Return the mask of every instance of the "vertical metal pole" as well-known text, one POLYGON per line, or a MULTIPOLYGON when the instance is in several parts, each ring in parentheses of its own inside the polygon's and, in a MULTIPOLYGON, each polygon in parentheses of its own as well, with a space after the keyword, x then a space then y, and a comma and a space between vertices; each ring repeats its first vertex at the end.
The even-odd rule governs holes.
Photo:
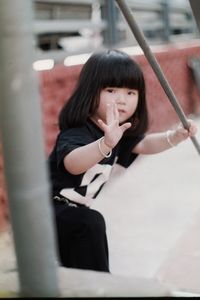
POLYGON ((107 25, 106 29, 104 33, 105 44, 109 45, 107 46, 112 46, 119 42, 119 33, 117 27, 117 12, 114 0, 105 0, 104 3, 102 10, 103 18, 107 21, 107 25))
POLYGON ((168 0, 164 0, 162 3, 162 8, 163 24, 163 39, 165 42, 169 42, 170 38, 170 20, 169 15, 170 11, 169 6, 170 5, 168 0))
POLYGON ((52 210, 50 205, 49 188, 47 168, 45 161, 45 153, 42 132, 41 112, 36 75, 32 68, 32 63, 34 58, 33 51, 32 16, 32 1, 22 0, 0 0, 0 37, 1 41, 0 54, 0 64, 1 68, 0 77, 0 115, 1 135, 3 146, 6 179, 14 240, 20 285, 20 294, 24 297, 57 297, 59 294, 57 274, 57 252, 52 214, 52 210))
POLYGON ((189 0, 190 5, 192 10, 193 15, 195 19, 199 32, 200 34, 200 1, 198 0, 189 0))

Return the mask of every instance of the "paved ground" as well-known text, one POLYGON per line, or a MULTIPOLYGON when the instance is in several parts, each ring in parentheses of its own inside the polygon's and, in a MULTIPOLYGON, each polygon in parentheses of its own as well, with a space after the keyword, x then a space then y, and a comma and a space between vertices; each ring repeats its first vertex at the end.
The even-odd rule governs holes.
MULTIPOLYGON (((200 275, 200 230, 200 156, 190 139, 178 146, 160 154, 148 156, 140 156, 127 171, 119 167, 114 170, 112 179, 106 186, 92 207, 102 212, 106 219, 110 253, 110 259, 111 271, 114 275, 126 277, 127 281, 131 278, 140 277, 146 279, 156 278, 161 282, 168 285, 176 296, 200 295, 199 279, 200 275)), ((15 263, 15 256, 10 235, 6 234, 0 238, 0 274, 12 269, 15 263)), ((200 118, 196 118, 199 129, 197 139, 200 144, 200 118)))
MULTIPOLYGON (((159 154, 148 156, 140 156, 130 168, 125 171, 119 168, 115 171, 116 177, 105 187, 94 206, 100 210, 106 218, 110 250, 111 271, 115 274, 127 276, 139 276, 149 278, 156 277, 172 285, 173 289, 200 294, 200 287, 199 283, 200 273, 200 182, 200 157, 190 139, 178 146, 165 152, 159 154)), ((199 117, 196 121, 200 130, 200 121, 199 117)), ((200 132, 198 132, 197 139, 200 144, 200 132)))

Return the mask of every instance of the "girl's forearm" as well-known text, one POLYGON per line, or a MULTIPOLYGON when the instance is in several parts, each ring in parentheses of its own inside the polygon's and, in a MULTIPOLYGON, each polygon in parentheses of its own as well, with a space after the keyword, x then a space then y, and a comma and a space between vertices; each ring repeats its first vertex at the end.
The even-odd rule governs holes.
POLYGON ((187 129, 183 128, 183 125, 181 124, 174 130, 169 130, 165 132, 159 133, 154 133, 147 135, 146 136, 132 151, 141 154, 152 154, 161 152, 166 150, 176 145, 185 140, 189 137, 194 136, 197 132, 197 127, 193 120, 188 119, 189 128, 187 129))
POLYGON ((168 132, 154 133, 146 135, 144 139, 133 149, 133 152, 143 154, 155 154, 166 150, 176 145, 178 143, 174 140, 173 136, 173 132, 171 131, 167 133, 168 132))
POLYGON ((64 157, 64 165, 67 171, 74 175, 77 175, 83 173, 92 167, 99 162, 109 154, 112 149, 108 147, 105 143, 103 138, 84 146, 77 148, 64 157))

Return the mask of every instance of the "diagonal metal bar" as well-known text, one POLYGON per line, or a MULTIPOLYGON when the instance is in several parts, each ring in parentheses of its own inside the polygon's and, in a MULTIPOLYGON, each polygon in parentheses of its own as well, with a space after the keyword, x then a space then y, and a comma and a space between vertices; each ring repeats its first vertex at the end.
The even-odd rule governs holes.
MULTIPOLYGON (((150 64, 156 75, 159 81, 170 101, 176 112, 184 127, 184 128, 188 129, 189 128, 189 124, 187 119, 177 99, 166 78, 165 77, 159 64, 152 52, 145 38, 143 33, 138 26, 137 22, 136 22, 132 13, 128 6, 124 0, 116 0, 117 3, 128 24, 138 43, 142 49, 144 53, 145 56, 150 64)), ((200 146, 195 136, 191 137, 190 137, 198 153, 199 155, 200 153, 200 146)))

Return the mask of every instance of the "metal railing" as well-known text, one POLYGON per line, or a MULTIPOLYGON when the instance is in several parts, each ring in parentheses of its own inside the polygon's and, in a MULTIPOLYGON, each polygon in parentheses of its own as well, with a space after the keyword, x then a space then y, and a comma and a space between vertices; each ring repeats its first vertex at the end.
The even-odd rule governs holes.
MULTIPOLYGON (((78 0, 74 1, 64 0, 35 0, 35 22, 34 27, 36 39, 36 46, 39 51, 39 57, 44 56, 44 50, 49 50, 47 55, 56 51, 65 53, 65 55, 77 54, 95 50, 95 48, 111 46, 132 46, 138 44, 132 37, 129 28, 124 24, 122 15, 116 5, 114 0, 104 1, 106 0, 78 0), (67 48, 70 43, 70 50, 67 48), (64 43, 60 41, 64 39, 64 43)), ((176 3, 176 1, 162 0, 129 0, 128 4, 130 8, 134 13, 136 19, 145 36, 150 44, 160 43, 164 43, 183 38, 191 39, 196 38, 198 34, 190 6, 189 1, 185 0, 181 5, 176 3)))

